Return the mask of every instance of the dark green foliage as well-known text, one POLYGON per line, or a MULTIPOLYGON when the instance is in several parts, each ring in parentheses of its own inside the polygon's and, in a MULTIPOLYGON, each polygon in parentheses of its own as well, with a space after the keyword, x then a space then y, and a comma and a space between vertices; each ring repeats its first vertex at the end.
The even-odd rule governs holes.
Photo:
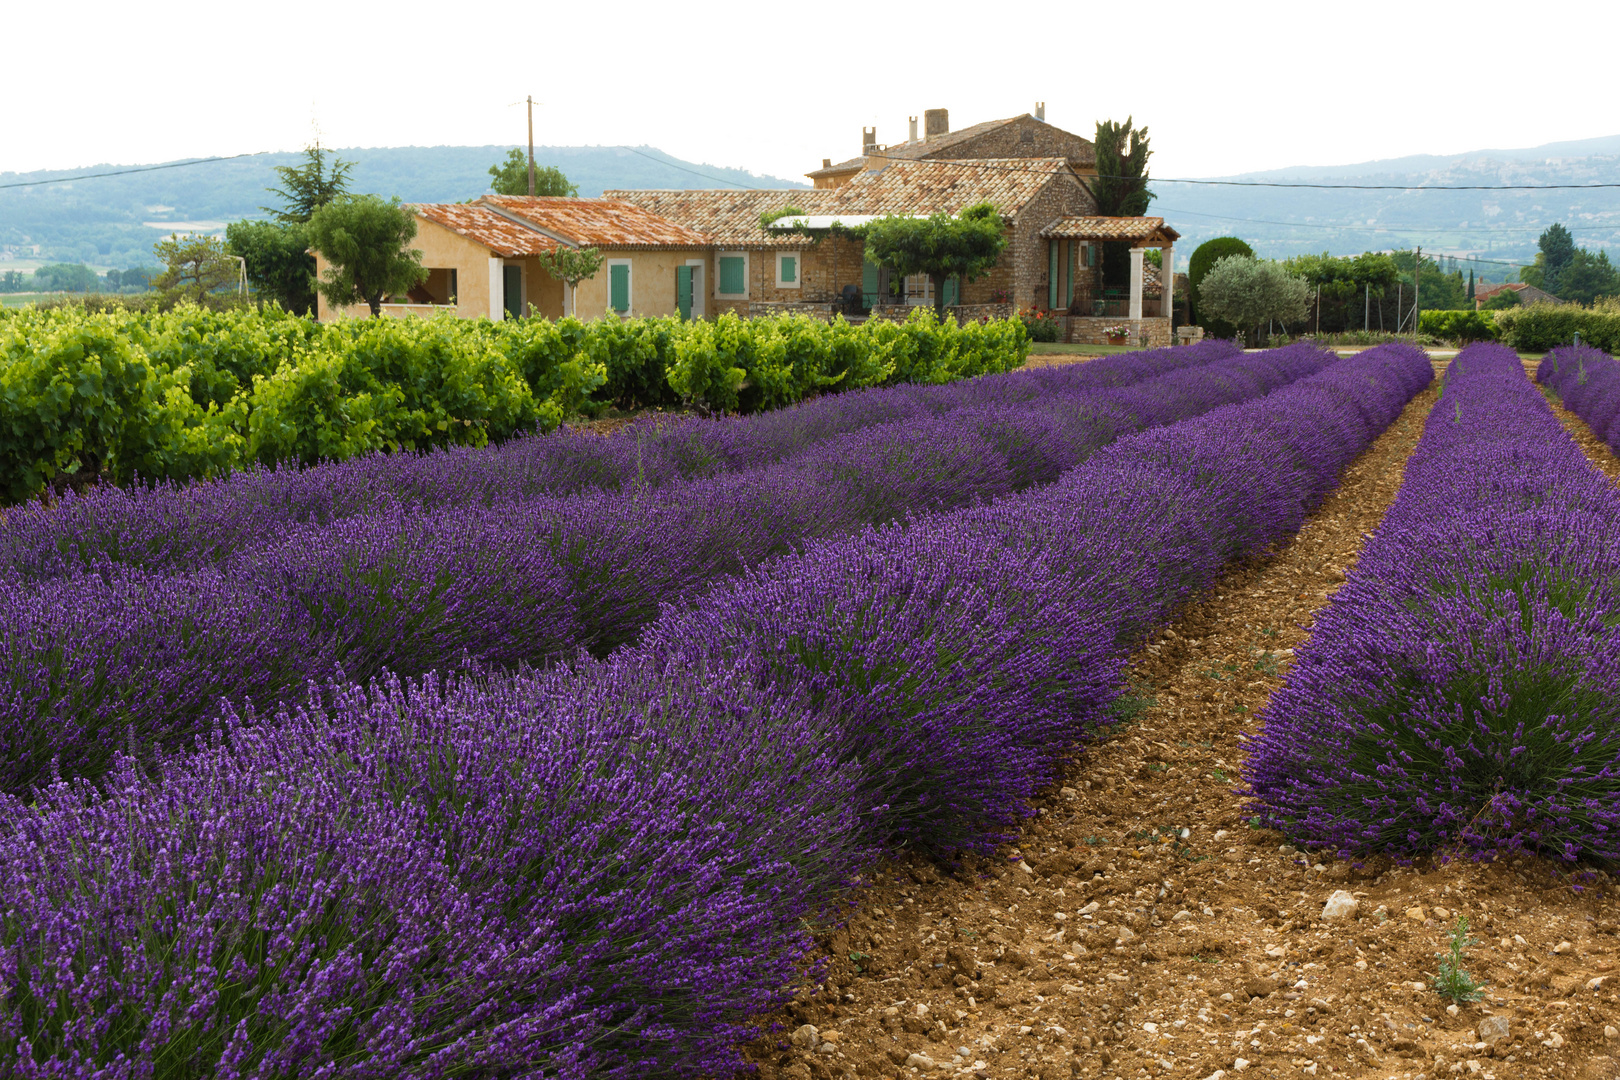
POLYGON ((307 252, 309 242, 305 225, 294 222, 244 221, 228 224, 226 231, 227 248, 230 253, 245 259, 249 282, 261 298, 272 301, 286 310, 299 315, 313 313, 315 306, 315 261, 307 252))
MULTIPOLYGON (((490 186, 497 194, 512 196, 526 196, 530 195, 528 157, 523 149, 512 148, 503 162, 490 166, 488 172, 492 178, 490 186)), ((555 166, 541 166, 537 163, 534 171, 535 185, 534 196, 563 197, 578 197, 579 185, 570 182, 561 169, 555 166)))
POLYGON ((1235 335, 1237 328, 1224 322, 1203 320, 1198 309, 1198 287, 1209 270, 1219 259, 1232 255, 1255 256, 1252 248, 1244 241, 1235 237, 1218 237, 1205 242, 1195 250, 1188 263, 1188 278, 1193 321, 1203 323, 1209 336, 1229 338, 1235 335))
POLYGON ((307 225, 310 244, 328 260, 327 276, 316 283, 316 290, 337 309, 361 302, 368 304, 373 317, 379 316, 382 299, 389 294, 402 294, 426 279, 427 271, 421 266, 421 252, 408 246, 417 231, 415 216, 396 199, 388 200, 369 195, 339 199, 318 209, 307 225))
POLYGON ((275 170, 285 187, 266 189, 284 199, 284 206, 280 208, 260 207, 281 223, 307 223, 320 208, 348 194, 348 181, 355 163, 334 157, 329 171, 326 166, 326 151, 317 143, 304 150, 305 160, 301 165, 276 166, 275 170))
POLYGON ((1521 303, 1518 293, 1511 289, 1501 289, 1490 297, 1482 306, 1482 310, 1497 311, 1518 307, 1521 303))
POLYGON ((1149 178, 1147 162, 1151 154, 1147 129, 1133 130, 1133 120, 1129 116, 1123 124, 1111 121, 1097 122, 1095 136, 1095 146, 1098 176, 1082 182, 1095 200, 1097 214, 1104 216, 1143 216, 1155 195, 1147 188, 1149 178))
POLYGON ((224 241, 217 237, 200 234, 173 235, 169 238, 154 245, 154 251, 168 268, 150 284, 172 302, 187 301, 198 304, 208 303, 216 291, 238 284, 240 263, 226 251, 224 241))
POLYGON ((90 267, 80 264, 48 264, 35 270, 29 288, 34 291, 90 292, 99 290, 100 284, 98 276, 90 267))
POLYGON ((1537 304, 1503 311, 1496 315, 1504 343, 1521 352, 1545 352, 1558 346, 1571 344, 1576 333, 1580 334, 1582 342, 1612 353, 1620 352, 1620 311, 1611 306, 1588 310, 1572 305, 1537 304))
POLYGON ((1467 344, 1476 341, 1496 341, 1500 335, 1495 319, 1486 311, 1462 310, 1426 310, 1420 313, 1420 331, 1443 340, 1467 344))
POLYGON ((1008 244, 1000 214, 990 202, 984 202, 962 209, 955 217, 941 212, 927 218, 885 217, 868 223, 865 252, 867 261, 890 269, 897 275, 928 274, 933 284, 936 316, 944 318, 944 285, 947 278, 955 277, 972 282, 993 267, 1008 244))
POLYGON ((1560 298, 1578 304, 1589 305, 1601 298, 1620 295, 1620 271, 1613 266, 1606 251, 1599 251, 1595 256, 1585 249, 1577 249, 1558 275, 1558 286, 1554 294, 1560 298))

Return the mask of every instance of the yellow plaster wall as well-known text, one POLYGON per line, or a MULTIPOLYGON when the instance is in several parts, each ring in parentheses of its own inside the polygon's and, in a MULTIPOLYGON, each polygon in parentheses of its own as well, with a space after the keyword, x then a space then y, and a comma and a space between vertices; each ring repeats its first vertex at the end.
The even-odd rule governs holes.
MULTIPOLYGON (((411 246, 422 253, 422 265, 426 268, 456 269, 458 294, 454 313, 463 319, 489 315, 489 261, 491 254, 485 247, 436 223, 417 218, 418 233, 411 246)), ((367 317, 371 313, 366 305, 360 303, 335 312, 323 297, 317 297, 317 318, 324 322, 343 317, 367 317)), ((316 276, 324 276, 327 269, 326 259, 316 252, 316 276)), ((428 313, 438 309, 422 306, 409 314, 428 313)))
POLYGON ((705 314, 711 318, 716 310, 713 295, 713 257, 709 250, 624 250, 602 249, 604 264, 596 276, 578 285, 574 313, 582 319, 598 318, 608 311, 609 289, 609 260, 631 259, 631 309, 628 314, 634 316, 661 316, 676 314, 676 268, 687 264, 689 260, 702 260, 705 291, 708 295, 705 314))

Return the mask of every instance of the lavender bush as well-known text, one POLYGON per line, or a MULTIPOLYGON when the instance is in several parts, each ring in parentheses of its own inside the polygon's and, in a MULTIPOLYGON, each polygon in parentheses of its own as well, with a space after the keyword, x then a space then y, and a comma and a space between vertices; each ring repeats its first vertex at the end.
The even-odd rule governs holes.
POLYGON ((49 506, 33 503, 6 509, 0 532, 0 574, 55 576, 110 560, 155 569, 177 569, 217 563, 282 527, 384 511, 395 505, 430 507, 492 506, 541 496, 659 487, 678 481, 758 468, 787 459, 823 441, 867 428, 936 417, 970 406, 1051 404, 1095 390, 1116 389, 1175 371, 1187 371, 1242 355, 1227 342, 1207 342, 1196 346, 1118 354, 1082 364, 994 375, 938 386, 907 385, 827 396, 789 409, 716 421, 645 418, 606 438, 570 431, 479 448, 456 447, 423 454, 377 454, 306 468, 251 469, 205 483, 128 488, 102 487, 49 506))
POLYGON ((423 509, 386 499, 370 513, 289 525, 215 563, 163 574, 115 560, 41 580, 0 578, 0 610, 9 611, 0 647, 0 790, 21 791, 47 773, 53 759, 66 775, 93 775, 109 761, 112 745, 183 746, 221 697, 270 707, 339 669, 360 681, 384 669, 410 676, 469 659, 489 665, 545 664, 585 646, 600 656, 635 638, 663 603, 697 595, 712 582, 821 538, 848 534, 864 525, 973 504, 1053 479, 1126 429, 1168 421, 1289 382, 1333 362, 1330 354, 1296 347, 1169 373, 1133 387, 1056 395, 1022 404, 967 404, 938 416, 878 425, 820 441, 787 462, 648 488, 423 509))
POLYGON ((1349 359, 1265 397, 1114 443, 1052 485, 811 544, 664 611, 644 641, 603 660, 579 658, 542 674, 459 674, 325 687, 268 723, 230 713, 189 753, 144 765, 121 755, 101 782, 55 781, 0 808, 0 1049, 29 1076, 687 1076, 723 1074, 738 1067, 731 1046, 793 988, 810 924, 884 842, 942 850, 980 846, 1024 811, 1024 800, 1101 720, 1133 638, 1220 572, 1223 561, 1278 541, 1430 374, 1421 353, 1389 347, 1349 359))
POLYGON ((1556 393, 1564 406, 1581 418, 1613 450, 1620 445, 1620 397, 1620 366, 1608 353, 1585 345, 1559 347, 1546 354, 1537 367, 1536 382, 1556 393))
POLYGON ((1251 746, 1246 780, 1263 818, 1297 841, 1350 854, 1384 852, 1406 857, 1443 848, 1481 854, 1530 849, 1567 862, 1588 859, 1608 863, 1620 856, 1620 664, 1620 640, 1612 616, 1620 574, 1620 496, 1583 456, 1525 377, 1516 354, 1502 346, 1478 343, 1459 354, 1407 470, 1400 494, 1264 714, 1265 730, 1251 746))

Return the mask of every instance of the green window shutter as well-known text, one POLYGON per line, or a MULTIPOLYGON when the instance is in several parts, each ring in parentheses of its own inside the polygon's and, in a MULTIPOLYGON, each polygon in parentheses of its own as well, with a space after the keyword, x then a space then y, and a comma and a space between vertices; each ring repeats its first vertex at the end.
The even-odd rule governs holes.
POLYGON ((1058 240, 1049 240, 1049 309, 1056 309, 1058 305, 1058 287, 1059 255, 1058 240))
POLYGON ((693 301, 693 281, 692 268, 688 266, 681 266, 677 268, 676 281, 676 304, 679 315, 684 320, 690 319, 692 315, 693 301))
POLYGON ((958 277, 948 277, 944 282, 943 291, 944 305, 948 307, 958 305, 960 301, 960 282, 958 277))
POLYGON ((1066 308, 1074 303, 1075 279, 1077 275, 1079 250, 1079 246, 1070 240, 1069 245, 1069 262, 1066 308))
POLYGON ((878 303, 880 288, 880 267, 868 261, 863 261, 862 270, 862 283, 863 303, 865 307, 869 308, 878 303))
POLYGON ((624 313, 628 311, 630 304, 630 267, 624 263, 610 266, 610 306, 615 312, 624 313))
POLYGON ((745 259, 740 256, 721 257, 719 261, 720 290, 721 294, 741 295, 746 292, 745 271, 745 259))
POLYGON ((783 284, 797 283, 796 271, 796 256, 785 255, 780 258, 780 279, 783 284))
POLYGON ((521 268, 516 266, 503 266, 503 307, 507 318, 520 318, 523 314, 522 281, 521 268))

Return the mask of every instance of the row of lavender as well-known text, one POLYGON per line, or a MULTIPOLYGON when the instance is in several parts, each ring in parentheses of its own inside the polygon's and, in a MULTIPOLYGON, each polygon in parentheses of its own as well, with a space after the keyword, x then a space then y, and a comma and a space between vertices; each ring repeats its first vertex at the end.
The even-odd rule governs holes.
POLYGON ((1620 365, 1607 353, 1589 346, 1566 346, 1548 352, 1536 369, 1536 381, 1557 394, 1564 406, 1582 419, 1593 432, 1613 450, 1620 454, 1620 365))
POLYGON ((1158 376, 1191 371, 1241 354, 1230 342, 1213 341, 1187 347, 1118 354, 1081 364, 992 375, 939 386, 906 385, 829 395, 792 408, 705 423, 665 416, 645 419, 606 437, 566 430, 551 436, 516 439, 491 447, 371 455, 307 468, 252 469, 203 483, 96 489, 85 496, 70 494, 54 505, 35 504, 8 510, 0 534, 0 575, 47 576, 107 559, 152 568, 194 566, 218 560, 283 528, 405 508, 493 506, 541 496, 650 488, 763 467, 790 459, 828 440, 879 427, 890 431, 973 407, 1041 407, 1062 414, 1060 403, 1110 390, 1123 391, 1109 402, 1134 414, 1153 407, 1166 394, 1134 395, 1127 388, 1158 376))
MULTIPOLYGON (((271 707, 337 670, 361 682, 384 669, 407 676, 462 663, 544 666, 587 647, 598 656, 634 639, 664 604, 695 596, 712 582, 818 540, 911 514, 962 507, 1052 480, 1120 434, 1250 398, 1324 368, 1332 354, 1297 346, 1170 372, 1123 389, 1075 390, 1020 405, 966 406, 932 419, 879 425, 822 441, 786 462, 655 488, 425 509, 392 504, 369 514, 282 527, 270 541, 253 543, 205 565, 175 569, 108 561, 43 577, 18 573, 0 581, 0 789, 20 791, 57 767, 69 776, 99 773, 131 730, 142 744, 184 746, 221 698, 271 707)), ((167 553, 200 551, 199 535, 175 521, 167 553)))
POLYGON ((269 722, 231 715, 206 743, 149 771, 124 758, 101 784, 57 782, 24 799, 0 798, 0 1046, 27 1076, 306 1075, 349 1077, 547 1075, 561 1078, 722 1075, 736 1066, 733 1045, 801 978, 807 925, 839 899, 874 853, 901 842, 937 852, 988 847, 1024 813, 1028 798, 1109 714, 1129 647, 1235 558, 1291 536, 1344 467, 1431 377, 1423 355, 1394 345, 1360 355, 1262 398, 1117 441, 1050 486, 813 545, 720 585, 700 601, 666 610, 639 645, 541 673, 436 676, 329 686, 269 722))
POLYGON ((1515 353, 1501 346, 1480 343, 1457 356, 1389 514, 1300 652, 1294 671, 1264 713, 1265 731, 1250 747, 1247 782, 1266 820, 1294 840, 1351 855, 1380 852, 1409 857, 1432 851, 1536 851, 1567 862, 1620 860, 1620 526, 1620 494, 1587 460, 1528 380, 1515 353))

